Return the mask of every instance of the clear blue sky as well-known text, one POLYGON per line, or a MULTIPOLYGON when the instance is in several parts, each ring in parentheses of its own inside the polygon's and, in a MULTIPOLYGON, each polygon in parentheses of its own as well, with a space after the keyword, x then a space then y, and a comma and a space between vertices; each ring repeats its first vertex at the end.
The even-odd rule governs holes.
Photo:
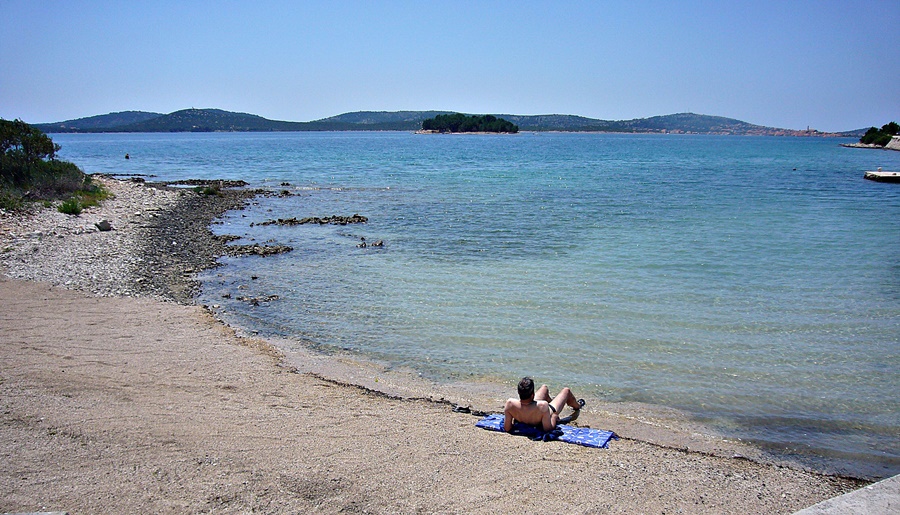
POLYGON ((725 116, 763 125, 797 129, 848 130, 900 120, 900 1, 796 1, 792 0, 619 2, 313 1, 202 2, 198 1, 96 1, 0 0, 0 117, 33 123, 59 121, 123 110, 139 110, 166 113, 190 107, 212 107, 292 121, 308 121, 352 111, 449 110, 471 113, 570 114, 616 120, 685 112, 725 116))

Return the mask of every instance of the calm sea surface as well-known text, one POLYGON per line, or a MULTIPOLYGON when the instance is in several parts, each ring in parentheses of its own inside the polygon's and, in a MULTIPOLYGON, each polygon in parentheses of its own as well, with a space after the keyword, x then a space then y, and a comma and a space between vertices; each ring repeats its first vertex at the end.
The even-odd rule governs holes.
POLYGON ((214 231, 242 236, 242 242, 274 242, 294 246, 292 253, 266 258, 225 259, 225 266, 205 276, 202 302, 222 305, 233 324, 303 342, 322 350, 347 349, 398 367, 409 367, 436 381, 484 378, 510 382, 525 374, 552 385, 570 385, 580 394, 615 401, 634 401, 678 408, 729 434, 770 448, 822 460, 845 473, 883 476, 900 473, 900 184, 863 181, 864 169, 900 170, 900 152, 846 149, 836 139, 747 137, 577 134, 522 134, 514 136, 427 136, 399 133, 157 134, 52 135, 62 146, 61 155, 90 173, 149 174, 161 179, 243 179, 255 187, 291 191, 292 197, 261 198, 247 210, 229 214, 214 231), (369 224, 341 226, 250 226, 269 219, 354 214, 368 216, 369 224), (278 300, 256 307, 221 297, 240 285, 247 296, 279 295, 278 300), (385 241, 384 248, 356 248, 361 239, 385 241))

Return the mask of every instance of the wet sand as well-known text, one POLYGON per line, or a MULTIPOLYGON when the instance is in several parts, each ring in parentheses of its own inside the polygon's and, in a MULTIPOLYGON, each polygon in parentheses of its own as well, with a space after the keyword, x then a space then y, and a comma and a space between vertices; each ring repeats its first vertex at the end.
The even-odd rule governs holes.
MULTIPOLYGON (((172 512, 402 512, 487 512, 502 509, 523 512, 682 513, 789 513, 858 487, 863 483, 756 461, 753 449, 681 428, 672 431, 645 417, 637 406, 620 405, 593 406, 577 422, 614 431, 625 437, 600 450, 555 442, 538 442, 473 427, 477 417, 451 410, 456 402, 491 411, 503 400, 487 394, 463 395, 458 384, 447 390, 384 373, 376 366, 345 357, 297 353, 285 357, 272 342, 239 336, 199 306, 175 302, 164 293, 186 291, 155 282, 152 291, 142 291, 133 270, 146 271, 147 260, 119 266, 120 253, 77 253, 86 270, 111 267, 119 271, 111 277, 68 269, 57 278, 52 258, 75 247, 110 248, 113 239, 147 238, 152 224, 129 222, 140 209, 133 205, 145 186, 121 183, 117 198, 74 221, 46 213, 28 221, 29 232, 46 223, 44 238, 22 238, 20 218, 2 218, 4 273, 28 279, 0 278, 0 335, 0 512, 65 511, 72 513, 172 512), (65 229, 66 224, 88 225, 94 217, 112 218, 117 230, 103 233, 65 229), (108 286, 119 281, 132 287, 108 286)), ((163 221, 173 195, 155 193, 169 200, 159 205, 163 221)), ((187 274, 171 273, 172 281, 187 274)))

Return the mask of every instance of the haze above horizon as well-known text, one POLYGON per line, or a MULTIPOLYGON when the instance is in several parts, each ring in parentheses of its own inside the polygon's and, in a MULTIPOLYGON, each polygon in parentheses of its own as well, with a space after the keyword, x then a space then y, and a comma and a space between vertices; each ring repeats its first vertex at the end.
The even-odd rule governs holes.
POLYGON ((685 112, 723 116, 772 127, 844 132, 900 119, 900 53, 892 51, 890 41, 900 23, 900 3, 880 0, 859 5, 828 1, 721 3, 714 2, 546 3, 310 2, 265 1, 231 4, 162 1, 144 5, 103 2, 60 3, 0 0, 0 68, 0 117, 35 123, 53 122, 127 110, 167 113, 193 106, 251 113, 275 120, 310 121, 354 111, 446 110, 473 113, 569 114, 607 120, 622 120, 685 112))

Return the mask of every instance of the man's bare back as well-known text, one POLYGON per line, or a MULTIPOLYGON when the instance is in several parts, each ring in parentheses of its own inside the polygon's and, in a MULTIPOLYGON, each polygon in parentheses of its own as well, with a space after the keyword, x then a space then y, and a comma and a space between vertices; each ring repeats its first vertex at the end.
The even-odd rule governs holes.
POLYGON ((504 428, 508 433, 512 428, 512 420, 539 427, 541 427, 546 431, 552 430, 555 426, 552 420, 552 413, 549 407, 549 403, 545 401, 525 400, 520 400, 511 398, 507 400, 504 411, 505 417, 504 424, 504 428))
POLYGON ((569 388, 565 388, 551 401, 548 386, 542 385, 535 393, 533 379, 526 377, 520 381, 518 388, 520 399, 511 398, 506 401, 504 412, 504 430, 508 432, 512 430, 515 421, 541 428, 545 431, 552 431, 559 423, 559 412, 567 405, 573 408, 574 412, 569 420, 577 418, 580 409, 584 404, 584 400, 576 400, 569 388))

